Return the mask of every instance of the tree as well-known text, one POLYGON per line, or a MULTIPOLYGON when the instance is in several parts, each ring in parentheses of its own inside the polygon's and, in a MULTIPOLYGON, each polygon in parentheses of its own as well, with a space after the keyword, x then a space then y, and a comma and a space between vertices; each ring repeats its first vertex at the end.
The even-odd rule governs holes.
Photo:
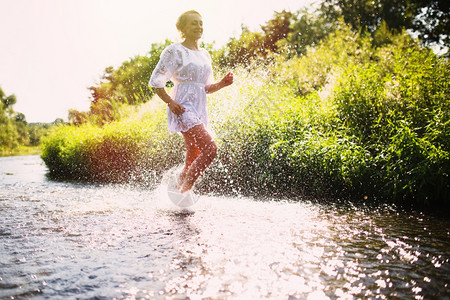
POLYGON ((450 14, 449 9, 449 1, 443 0, 375 0, 371 1, 349 0, 324 0, 321 5, 321 10, 327 18, 328 22, 333 23, 342 16, 346 23, 350 24, 354 29, 359 30, 367 31, 371 33, 375 31, 380 24, 384 20, 389 28, 400 32, 403 28, 415 31, 426 44, 440 43, 448 46, 449 40, 448 32, 450 32, 449 21, 450 14))
POLYGON ((292 21, 296 18, 296 14, 284 10, 281 12, 275 12, 274 17, 263 25, 261 27, 262 32, 251 32, 248 27, 242 25, 242 32, 239 38, 231 38, 225 47, 220 51, 217 59, 220 67, 234 67, 238 65, 246 66, 250 66, 252 62, 258 60, 264 63, 268 63, 267 57, 272 53, 279 53, 282 51, 283 45, 279 43, 286 38, 291 30, 290 26, 292 21))
POLYGON ((16 102, 16 98, 15 95, 6 96, 6 95, 0 87, 0 150, 7 150, 15 148, 19 145, 18 141, 20 137, 15 123, 12 117, 14 111, 12 107, 16 102))
POLYGON ((36 146, 40 145, 41 141, 41 138, 46 135, 48 131, 51 126, 51 124, 47 123, 29 123, 28 126, 29 140, 30 146, 36 146))
POLYGON ((15 95, 6 96, 3 90, 0 87, 0 151, 9 152, 20 146, 38 146, 40 143, 41 137, 46 134, 51 124, 43 124, 39 123, 29 124, 26 120, 25 114, 18 112, 17 113, 13 110, 13 106, 17 101, 15 95))
POLYGON ((52 123, 52 124, 57 125, 61 125, 65 123, 63 119, 62 118, 59 118, 55 119, 52 123))
POLYGON ((276 53, 279 52, 279 46, 277 45, 278 41, 286 38, 291 30, 290 26, 293 20, 296 16, 294 13, 284 10, 281 12, 275 12, 274 17, 270 20, 266 22, 266 25, 262 25, 261 28, 264 34, 264 49, 271 51, 276 53))
POLYGON ((7 96, 6 95, 0 87, 0 99, 2 108, 5 112, 6 113, 11 114, 15 111, 12 110, 12 106, 17 102, 16 96, 14 94, 7 96))
POLYGON ((247 66, 254 60, 259 57, 264 57, 268 54, 265 48, 264 50, 264 38, 262 33, 256 32, 251 32, 246 26, 242 26, 242 32, 240 38, 231 38, 225 47, 226 50, 222 53, 223 57, 219 58, 219 62, 221 66, 233 67, 238 65, 242 65, 247 66))
POLYGON ((16 130, 18 134, 17 140, 19 145, 29 145, 30 143, 30 136, 28 126, 25 115, 22 113, 16 113, 15 117, 14 118, 16 130))
POLYGON ((297 17, 291 25, 290 30, 286 38, 278 43, 281 47, 282 44, 288 50, 288 57, 292 57, 294 55, 306 55, 308 47, 314 47, 334 29, 327 21, 324 15, 316 11, 312 12, 306 8, 298 11, 297 17))
POLYGON ((429 43, 439 43, 449 47, 450 39, 449 32, 450 34, 450 5, 449 1, 443 0, 417 0, 418 6, 420 7, 418 15, 414 18, 411 29, 415 30, 419 34, 419 38, 429 43))
MULTIPOLYGON (((123 63, 120 67, 116 68, 111 66, 106 68, 100 82, 97 84, 88 88, 91 93, 91 104, 89 113, 89 118, 99 125, 116 120, 119 116, 117 110, 122 104, 136 105, 149 101, 153 95, 154 91, 149 88, 148 83, 152 72, 159 60, 160 55, 164 48, 172 43, 168 40, 163 43, 154 43, 146 56, 137 56, 123 63)), ((78 114, 72 111, 71 120, 78 122, 85 118, 78 114)))
POLYGON ((85 123, 89 121, 89 116, 88 112, 81 112, 77 110, 73 109, 69 109, 68 116, 69 123, 78 126, 85 123))

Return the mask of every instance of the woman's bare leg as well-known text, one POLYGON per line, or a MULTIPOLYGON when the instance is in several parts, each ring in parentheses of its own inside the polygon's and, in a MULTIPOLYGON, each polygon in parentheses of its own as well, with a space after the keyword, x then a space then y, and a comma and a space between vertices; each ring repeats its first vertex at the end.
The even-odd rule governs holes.
POLYGON ((190 166, 201 153, 200 149, 196 146, 190 137, 185 137, 185 141, 186 155, 184 168, 180 174, 179 178, 179 182, 182 183, 185 178, 190 166))
POLYGON ((198 178, 203 172, 212 162, 216 156, 217 152, 217 147, 213 139, 205 128, 203 124, 194 127, 183 133, 186 145, 190 145, 187 148, 192 146, 196 148, 200 151, 199 155, 194 154, 194 149, 189 156, 189 160, 186 160, 184 178, 180 176, 181 183, 180 192, 184 192, 191 189, 198 178))

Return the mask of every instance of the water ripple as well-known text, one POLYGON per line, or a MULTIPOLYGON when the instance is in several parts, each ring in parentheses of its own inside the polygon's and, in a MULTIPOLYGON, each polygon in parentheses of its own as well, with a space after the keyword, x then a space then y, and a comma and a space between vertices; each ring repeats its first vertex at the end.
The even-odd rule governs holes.
POLYGON ((190 211, 177 210, 166 200, 163 186, 154 191, 120 185, 90 185, 47 181, 39 157, 12 158, 0 158, 0 298, 75 298, 226 299, 271 299, 428 298, 432 297, 443 298, 450 296, 449 278, 450 270, 450 221, 417 213, 403 212, 391 207, 371 209, 349 205, 323 205, 300 201, 262 201, 257 199, 202 196, 198 204, 190 211), (42 175, 27 178, 27 168, 42 175))

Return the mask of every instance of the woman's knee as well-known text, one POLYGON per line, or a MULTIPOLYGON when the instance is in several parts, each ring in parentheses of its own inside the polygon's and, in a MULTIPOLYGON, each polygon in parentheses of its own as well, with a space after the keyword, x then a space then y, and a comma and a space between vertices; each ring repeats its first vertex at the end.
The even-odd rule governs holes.
POLYGON ((216 157, 217 153, 217 146, 213 139, 210 135, 205 129, 203 125, 198 125, 193 128, 187 132, 182 134, 185 136, 186 148, 191 147, 195 147, 200 152, 205 155, 212 160, 216 157))
POLYGON ((208 157, 212 158, 210 159, 213 160, 217 155, 217 147, 216 143, 212 140, 207 147, 206 150, 208 157))

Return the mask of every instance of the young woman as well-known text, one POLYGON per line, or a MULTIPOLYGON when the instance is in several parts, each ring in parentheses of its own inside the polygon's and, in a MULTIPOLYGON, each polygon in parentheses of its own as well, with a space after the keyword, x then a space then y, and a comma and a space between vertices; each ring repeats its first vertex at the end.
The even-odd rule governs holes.
POLYGON ((215 92, 233 83, 233 75, 230 73, 218 82, 213 83, 213 78, 210 54, 204 49, 199 47, 199 41, 203 33, 203 24, 201 16, 198 12, 192 10, 184 13, 178 18, 176 25, 181 34, 183 41, 169 46, 162 52, 160 59, 152 74, 149 84, 160 98, 167 104, 168 128, 170 132, 181 132, 185 140, 186 154, 185 165, 178 179, 178 189, 181 194, 191 190, 196 180, 212 162, 216 155, 217 147, 213 139, 207 130, 207 111, 206 94, 215 92), (169 96, 165 89, 165 85, 170 79, 174 84, 169 96))

